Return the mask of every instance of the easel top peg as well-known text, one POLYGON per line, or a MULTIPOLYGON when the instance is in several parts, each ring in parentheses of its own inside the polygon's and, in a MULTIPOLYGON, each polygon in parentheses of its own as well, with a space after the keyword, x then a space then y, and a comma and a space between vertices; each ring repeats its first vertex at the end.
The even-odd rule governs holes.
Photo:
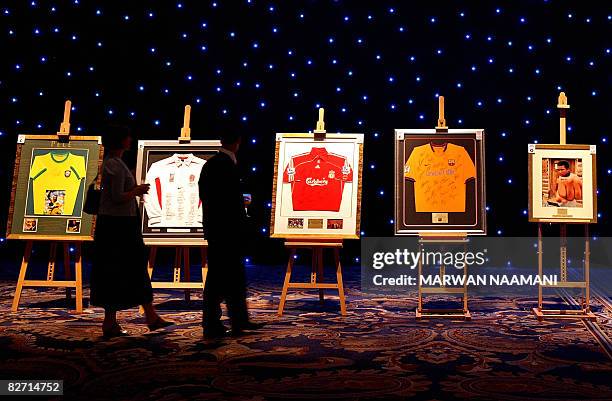
POLYGON ((66 100, 64 109, 63 120, 60 125, 59 131, 57 133, 60 142, 68 142, 70 133, 70 115, 72 104, 70 100, 66 100))
POLYGON ((436 131, 439 132, 448 132, 448 127, 446 124, 445 116, 444 111, 444 96, 438 96, 438 118, 436 127, 436 131))
POLYGON ((179 143, 188 143, 191 141, 190 132, 191 134, 190 123, 190 119, 191 107, 190 105, 186 105, 184 111, 184 121, 183 126, 181 130, 180 136, 178 139, 179 143))
POLYGON ((316 140, 321 140, 325 139, 326 134, 324 118, 324 108, 319 108, 319 111, 318 120, 316 124, 316 127, 314 131, 315 136, 314 134, 316 140))
POLYGON ((560 92, 558 99, 557 109, 569 109, 570 107, 567 101, 567 96, 566 98, 565 92, 560 92))
POLYGON ((560 137, 559 143, 565 145, 567 138, 567 134, 566 123, 567 111, 570 107, 567 102, 567 98, 564 91, 559 93, 557 108, 559 109, 560 117, 560 132, 559 139, 560 137))

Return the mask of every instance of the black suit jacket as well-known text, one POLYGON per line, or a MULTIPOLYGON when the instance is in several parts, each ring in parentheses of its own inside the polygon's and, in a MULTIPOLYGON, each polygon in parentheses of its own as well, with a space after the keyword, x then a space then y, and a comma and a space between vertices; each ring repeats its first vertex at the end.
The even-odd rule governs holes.
POLYGON ((202 202, 204 235, 210 241, 230 241, 236 246, 242 242, 246 233, 246 217, 238 167, 227 154, 220 152, 204 163, 199 180, 199 192, 202 202))

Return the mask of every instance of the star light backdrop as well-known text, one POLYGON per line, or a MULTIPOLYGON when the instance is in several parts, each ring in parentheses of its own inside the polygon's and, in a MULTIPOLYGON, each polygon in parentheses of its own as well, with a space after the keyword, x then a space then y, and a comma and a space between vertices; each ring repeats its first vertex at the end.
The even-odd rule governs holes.
MULTIPOLYGON (((591 230, 598 235, 610 234, 607 208, 612 170, 608 142, 612 47, 612 10, 603 2, 528 1, 454 2, 435 7, 429 2, 375 1, 233 1, 132 2, 72 1, 26 1, 5 3, 0 10, 0 44, 3 54, 0 70, 0 144, 2 151, 0 178, 5 189, 1 220, 5 224, 17 134, 52 133, 58 130, 64 99, 73 100, 72 133, 103 134, 106 123, 128 124, 139 139, 173 139, 179 135, 184 104, 192 104, 192 137, 210 140, 226 129, 243 132, 245 141, 239 156, 254 203, 251 213, 258 232, 255 243, 274 248, 280 241, 267 241, 273 165, 275 132, 300 132, 314 129, 318 106, 325 107, 327 131, 366 133, 362 224, 364 236, 393 235, 393 128, 433 128, 437 117, 437 95, 446 96, 447 122, 451 128, 485 128, 487 135, 487 177, 488 227, 490 235, 535 235, 535 225, 527 223, 527 143, 558 143, 558 112, 555 106, 559 91, 566 91, 571 107, 568 119, 568 143, 598 144, 600 223, 591 230)), ((359 251, 355 245, 345 255, 354 259, 359 251)))

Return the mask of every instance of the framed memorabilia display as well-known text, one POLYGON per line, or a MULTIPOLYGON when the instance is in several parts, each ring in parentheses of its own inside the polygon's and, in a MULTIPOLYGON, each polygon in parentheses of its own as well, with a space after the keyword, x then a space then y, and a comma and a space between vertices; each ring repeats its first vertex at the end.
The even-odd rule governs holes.
POLYGON ((272 218, 270 231, 273 238, 299 238, 354 239, 360 237, 360 215, 363 148, 363 134, 326 134, 322 140, 311 134, 284 134, 278 133, 276 137, 275 162, 273 188, 272 218))
POLYGON ((427 232, 464 233, 472 235, 486 235, 485 188, 485 142, 483 130, 452 129, 444 132, 438 132, 434 129, 396 129, 395 137, 395 235, 414 235, 427 232))
POLYGON ((204 244, 202 221, 202 206, 199 196, 198 182, 202 168, 208 159, 217 153, 221 145, 219 140, 201 141, 192 141, 184 143, 168 140, 138 141, 138 151, 136 176, 138 182, 150 184, 150 190, 139 203, 143 237, 147 245, 191 245, 204 244))
POLYGON ((69 141, 60 142, 57 135, 19 135, 16 154, 7 228, 7 239, 46 240, 60 241, 65 240, 93 240, 95 221, 94 216, 83 213, 83 206, 87 187, 95 180, 101 180, 99 175, 103 156, 101 137, 95 136, 70 136, 69 141))
POLYGON ((596 145, 528 144, 529 162, 529 222, 597 223, 596 170, 596 145))

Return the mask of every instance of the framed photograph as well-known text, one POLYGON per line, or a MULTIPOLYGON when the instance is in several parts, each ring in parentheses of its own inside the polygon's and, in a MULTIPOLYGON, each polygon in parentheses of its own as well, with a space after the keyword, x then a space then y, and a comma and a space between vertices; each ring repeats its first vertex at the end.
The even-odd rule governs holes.
POLYGON ((315 138, 314 134, 303 133, 289 134, 278 133, 276 137, 275 164, 274 172, 272 213, 270 233, 272 238, 304 238, 355 239, 360 237, 361 190, 364 134, 327 134, 323 139, 315 138))
POLYGON ((59 142, 57 135, 20 135, 18 139, 7 228, 7 239, 80 240, 93 240, 96 217, 82 213, 87 187, 97 179, 99 184, 100 177, 99 173, 103 157, 103 149, 100 136, 70 136, 69 142, 59 142), (67 231, 69 220, 80 220, 79 232, 67 231))
POLYGON ((66 233, 76 233, 76 234, 80 233, 81 226, 81 222, 80 219, 67 219, 66 233))
POLYGON ((465 233, 471 235, 486 235, 485 164, 485 140, 484 131, 480 129, 451 129, 441 134, 434 129, 395 129, 395 235, 417 235, 421 233, 465 233))
POLYGON ((187 143, 155 140, 151 141, 138 141, 138 150, 136 176, 139 184, 145 183, 150 184, 150 190, 139 202, 143 237, 146 245, 183 245, 206 244, 203 234, 202 217, 202 205, 199 195, 198 184, 202 168, 207 161, 218 152, 221 145, 219 140, 203 141, 192 141, 187 143))
POLYGON ((596 170, 596 145, 528 144, 529 162, 529 222, 597 223, 596 170))
POLYGON ((33 232, 37 232, 38 219, 32 218, 24 218, 23 223, 23 232, 29 232, 27 233, 33 232))

